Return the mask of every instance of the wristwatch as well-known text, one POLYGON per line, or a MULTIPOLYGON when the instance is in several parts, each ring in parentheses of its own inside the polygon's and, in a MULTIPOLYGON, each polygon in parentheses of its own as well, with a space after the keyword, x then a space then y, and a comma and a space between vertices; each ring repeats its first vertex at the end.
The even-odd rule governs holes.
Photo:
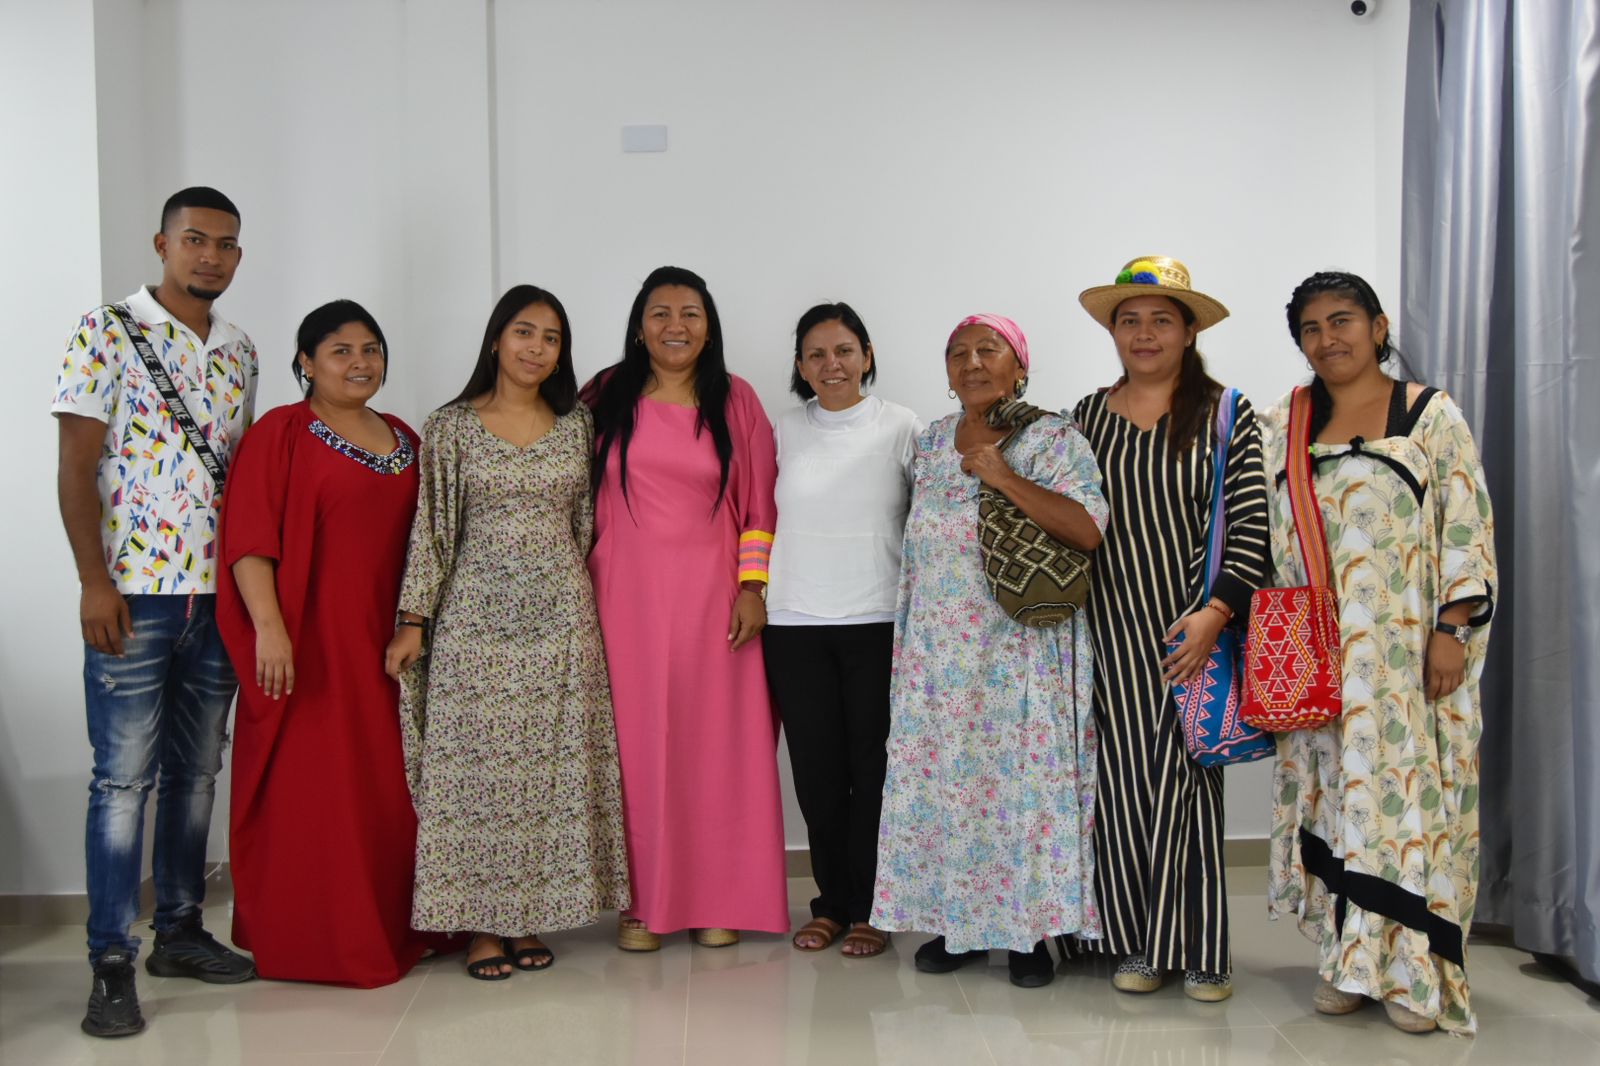
POLYGON ((1434 627, 1435 631, 1452 637, 1464 646, 1468 643, 1473 629, 1469 624, 1453 625, 1440 621, 1434 627))

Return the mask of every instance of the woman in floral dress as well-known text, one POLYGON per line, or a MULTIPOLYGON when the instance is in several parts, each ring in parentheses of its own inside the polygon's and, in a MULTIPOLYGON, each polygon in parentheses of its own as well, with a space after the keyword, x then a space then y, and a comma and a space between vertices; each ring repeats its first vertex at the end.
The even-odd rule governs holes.
POLYGON ((401 596, 401 621, 386 656, 389 672, 405 681, 402 722, 419 826, 412 924, 416 929, 476 932, 466 960, 470 977, 503 980, 516 969, 542 970, 555 960, 537 934, 593 923, 601 911, 628 906, 629 897, 615 734, 604 655, 585 560, 592 539, 593 511, 588 488, 592 425, 587 408, 577 402, 568 316, 551 293, 525 285, 507 291, 491 315, 472 377, 460 396, 427 418, 421 455, 421 490, 401 596), (429 654, 417 667, 424 624, 432 627, 429 654))
MULTIPOLYGON (((1394 1025, 1409 1032, 1475 1030, 1465 972, 1466 943, 1477 893, 1479 688, 1496 576, 1491 509, 1477 452, 1461 412, 1445 393, 1392 379, 1384 371, 1392 354, 1386 318, 1370 285, 1355 275, 1322 272, 1301 283, 1288 306, 1289 327, 1312 367, 1311 469, 1327 535, 1341 620, 1344 683, 1342 717, 1324 727, 1281 734, 1275 780, 1269 904, 1274 915, 1290 915, 1320 949, 1316 1010, 1339 1015, 1380 1000, 1394 1025)), ((1271 512, 1273 557, 1280 585, 1306 584, 1284 478, 1288 401, 1268 416, 1267 470, 1276 480, 1271 512)))
POLYGON ((905 532, 897 609, 888 762, 871 925, 880 930, 937 932, 915 955, 919 971, 948 973, 992 948, 1008 948, 1012 983, 1032 988, 1049 983, 1054 968, 1043 939, 1060 933, 1099 936, 1099 918, 1094 904, 1092 819, 1096 754, 1092 707, 1092 651, 1083 614, 1056 628, 1029 628, 1012 620, 995 602, 985 583, 978 534, 979 482, 998 488, 1056 539, 1085 551, 1097 547, 1107 516, 1093 453, 1069 420, 1047 415, 1024 429, 1002 454, 997 445, 1004 433, 986 426, 982 415, 997 399, 1022 395, 1030 362, 1025 339, 1014 321, 985 314, 962 321, 947 342, 945 370, 963 409, 933 423, 917 440, 911 506, 905 532))

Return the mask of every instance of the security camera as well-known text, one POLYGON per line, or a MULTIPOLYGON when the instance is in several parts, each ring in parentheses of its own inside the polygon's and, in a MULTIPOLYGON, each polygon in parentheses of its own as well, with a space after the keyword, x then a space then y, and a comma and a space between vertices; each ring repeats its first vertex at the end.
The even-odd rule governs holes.
POLYGON ((1353 16, 1360 18, 1376 13, 1378 5, 1378 0, 1353 0, 1350 4, 1350 10, 1353 16))

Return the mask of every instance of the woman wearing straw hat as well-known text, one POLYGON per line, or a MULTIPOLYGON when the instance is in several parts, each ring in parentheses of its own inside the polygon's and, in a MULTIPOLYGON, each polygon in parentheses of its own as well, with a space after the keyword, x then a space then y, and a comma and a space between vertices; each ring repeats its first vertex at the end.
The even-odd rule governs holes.
POLYGON ((1124 372, 1115 385, 1084 398, 1073 411, 1098 460, 1111 517, 1094 569, 1089 619, 1095 650, 1094 706, 1101 736, 1095 828, 1097 893, 1103 916, 1104 938, 1085 946, 1121 957, 1112 985, 1124 992, 1153 993, 1171 971, 1185 971, 1185 994, 1200 1001, 1221 1001, 1232 994, 1223 854, 1223 776, 1221 767, 1203 768, 1188 757, 1171 685, 1198 674, 1223 627, 1244 622, 1251 595, 1269 571, 1266 491, 1259 429, 1249 403, 1238 393, 1224 476, 1226 529, 1221 566, 1209 597, 1202 598, 1218 408, 1225 392, 1207 373, 1196 343, 1198 333, 1228 316, 1224 305, 1190 287, 1187 268, 1171 258, 1147 257, 1128 263, 1113 283, 1084 290, 1079 303, 1112 334, 1124 372), (1181 640, 1180 650, 1168 655, 1168 641, 1181 640))
POLYGON ((998 401, 1022 395, 1030 366, 1026 341, 1016 323, 1000 316, 977 314, 960 322, 947 341, 944 360, 951 394, 962 408, 930 425, 917 439, 910 509, 904 535, 896 618, 890 729, 871 926, 879 930, 936 932, 914 955, 918 971, 946 974, 999 948, 1009 949, 1010 980, 1020 987, 1041 987, 1053 978, 1053 964, 1044 939, 1059 934, 1097 935, 1091 832, 1095 757, 1089 634, 1081 614, 1057 628, 1027 628, 998 606, 986 583, 978 536, 980 482, 1003 492, 1053 537, 1083 552, 1096 548, 1106 515, 1092 453, 1068 419, 1050 415, 1032 422, 1001 451, 1005 431, 988 426, 983 415, 998 401))

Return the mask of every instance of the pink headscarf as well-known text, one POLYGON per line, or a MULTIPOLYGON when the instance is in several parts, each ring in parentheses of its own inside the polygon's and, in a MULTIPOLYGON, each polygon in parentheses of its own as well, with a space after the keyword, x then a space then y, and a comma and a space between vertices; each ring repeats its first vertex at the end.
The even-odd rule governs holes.
POLYGON ((1003 316, 991 314, 974 314, 961 320, 947 339, 946 350, 957 333, 970 325, 979 324, 989 327, 1005 339, 1012 348, 1023 370, 1029 370, 1029 357, 1026 339, 1020 327, 1012 320, 1003 316))

